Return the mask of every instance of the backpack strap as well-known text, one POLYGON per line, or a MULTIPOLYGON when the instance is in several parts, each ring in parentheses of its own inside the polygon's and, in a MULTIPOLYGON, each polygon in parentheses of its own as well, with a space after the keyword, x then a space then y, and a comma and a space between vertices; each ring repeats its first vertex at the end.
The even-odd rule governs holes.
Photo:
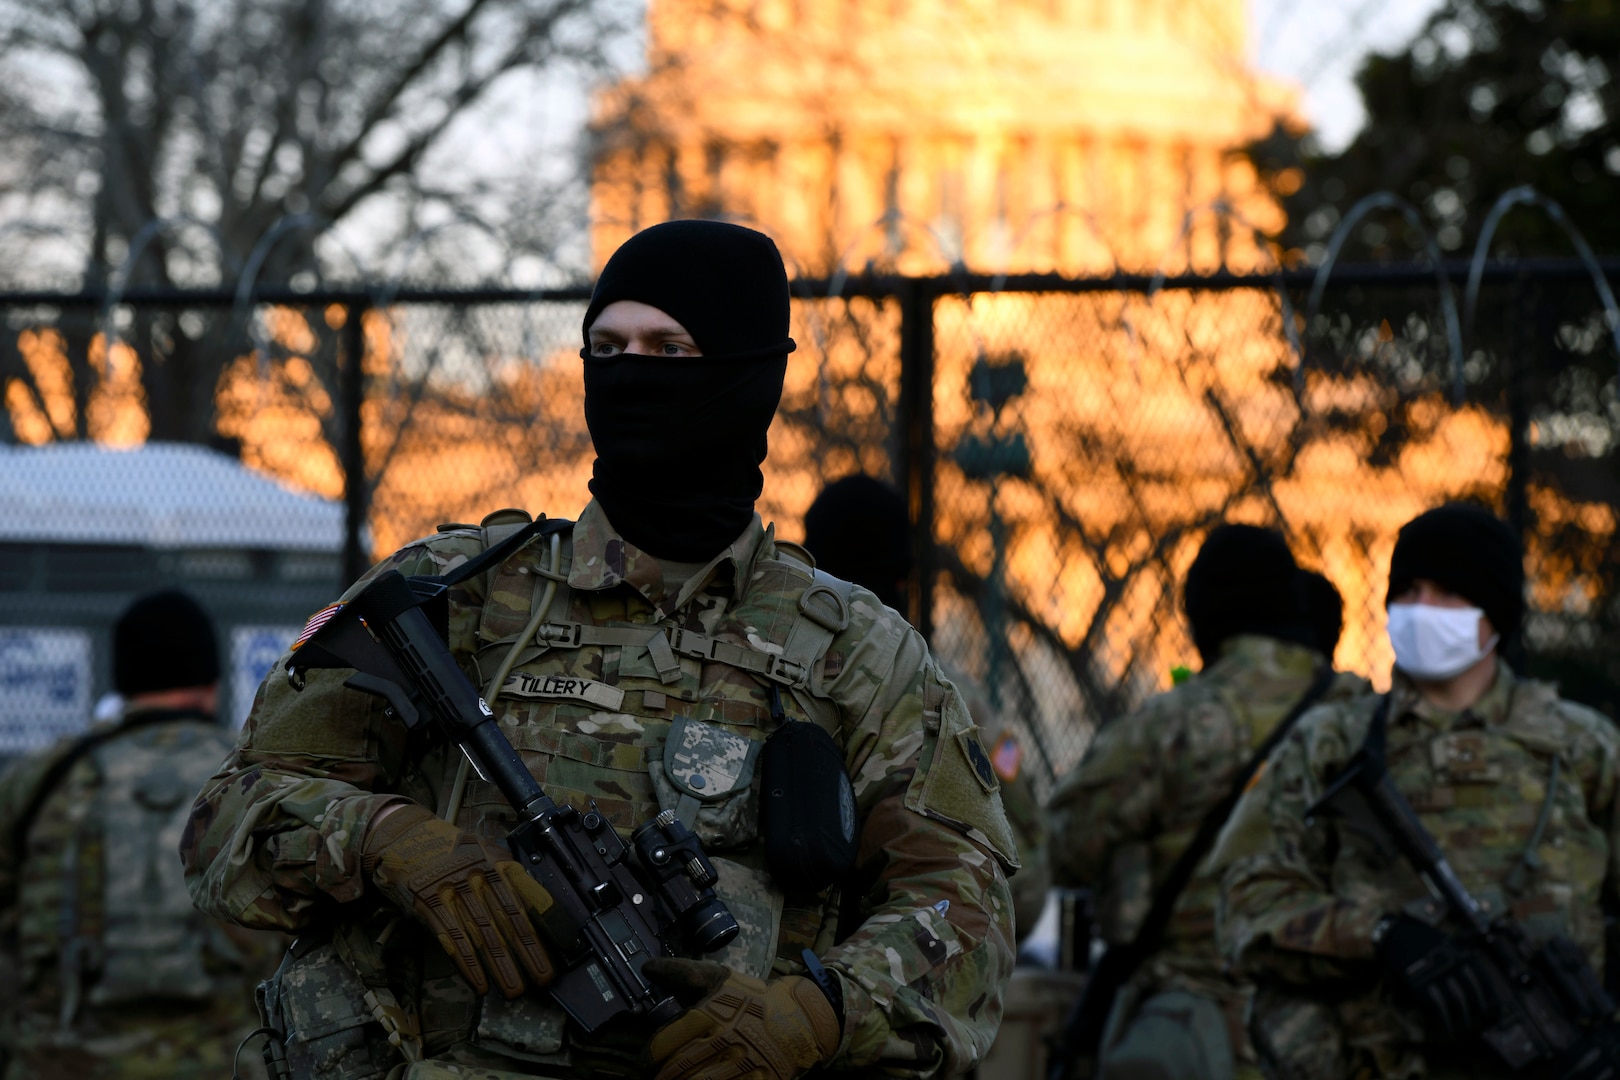
POLYGON ((141 712, 117 725, 92 731, 82 736, 54 761, 41 776, 22 812, 14 823, 10 839, 13 850, 22 853, 33 824, 46 801, 75 765, 87 755, 103 744, 146 726, 180 720, 194 720, 216 724, 218 719, 196 710, 155 709, 141 712))
POLYGON ((810 576, 810 584, 799 596, 795 615, 784 642, 781 658, 784 663, 807 673, 804 683, 789 687, 800 708, 815 722, 837 738, 840 734, 841 720, 836 707, 826 694, 820 676, 820 665, 836 635, 848 628, 854 585, 798 560, 790 549, 779 552, 779 561, 797 569, 802 567, 810 576))

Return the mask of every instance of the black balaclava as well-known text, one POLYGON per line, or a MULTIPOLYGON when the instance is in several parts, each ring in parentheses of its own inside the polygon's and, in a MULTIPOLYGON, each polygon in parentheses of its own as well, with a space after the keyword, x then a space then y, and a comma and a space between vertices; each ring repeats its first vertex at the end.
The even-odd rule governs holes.
POLYGON ((1312 571, 1303 571, 1305 596, 1309 619, 1318 649, 1331 660, 1336 650, 1343 628, 1343 599, 1338 589, 1325 575, 1312 571))
POLYGON ((912 561, 909 520, 903 496, 894 487, 872 477, 856 473, 827 485, 805 513, 805 545, 821 568, 834 576, 870 589, 886 605, 904 612, 906 607, 903 586, 910 573, 912 561))
POLYGON ((113 680, 116 691, 127 698, 149 692, 210 686, 219 680, 219 661, 213 623, 205 610, 186 593, 170 588, 137 598, 113 626, 113 680))
POLYGON ((772 239, 751 229, 714 221, 685 220, 656 225, 627 240, 611 257, 599 277, 582 325, 586 422, 597 454, 590 489, 616 530, 634 546, 661 558, 691 562, 709 560, 744 532, 764 483, 760 467, 767 454, 767 431, 780 399, 788 354, 796 347, 789 334, 789 288, 782 260, 772 239), (647 304, 676 319, 694 339, 701 357, 656 357, 628 353, 602 359, 589 355, 589 329, 604 308, 622 299, 647 304))
POLYGON ((1525 612, 1523 548, 1514 530, 1504 521, 1481 507, 1453 502, 1425 512, 1400 528, 1392 556, 1386 604, 1421 578, 1428 579, 1485 611, 1504 648, 1514 642, 1525 612))
POLYGON ((1184 587, 1183 606, 1193 631, 1194 643, 1206 668, 1215 662, 1226 639, 1241 634, 1254 634, 1317 647, 1307 612, 1303 579, 1284 539, 1277 531, 1248 525, 1220 525, 1210 532, 1189 570, 1184 587))

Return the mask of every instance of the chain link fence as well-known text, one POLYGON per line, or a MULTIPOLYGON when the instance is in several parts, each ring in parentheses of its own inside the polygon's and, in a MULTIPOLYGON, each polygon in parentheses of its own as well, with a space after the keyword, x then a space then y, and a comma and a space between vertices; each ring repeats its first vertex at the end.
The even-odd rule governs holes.
MULTIPOLYGON (((1179 584, 1209 527, 1228 520, 1280 526, 1304 566, 1323 571, 1345 595, 1345 632, 1335 660, 1385 684, 1391 656, 1382 631, 1382 585, 1397 527, 1445 498, 1474 498, 1509 516, 1525 533, 1534 587, 1522 665, 1560 679, 1570 694, 1616 713, 1620 611, 1615 548, 1617 398, 1612 320, 1580 265, 1526 262, 1488 268, 1459 355, 1433 271, 1342 266, 1313 298, 1314 276, 1091 279, 948 277, 795 283, 793 354, 759 510, 786 539, 800 539, 803 513, 825 482, 861 470, 901 486, 918 522, 911 616, 955 669, 979 684, 996 717, 1025 736, 1039 788, 1078 760, 1093 730, 1170 684, 1172 667, 1197 663, 1179 607, 1179 584)), ((258 294, 250 305, 210 291, 121 296, 0 295, 0 387, 4 387, 0 607, 0 756, 45 741, 108 687, 107 625, 132 595, 165 581, 194 589, 220 618, 230 715, 244 716, 257 678, 311 612, 374 558, 437 527, 512 505, 572 517, 586 502, 591 463, 577 353, 586 290, 531 292, 344 291, 258 294), (160 410, 163 431, 207 431, 212 449, 148 441, 160 410)))

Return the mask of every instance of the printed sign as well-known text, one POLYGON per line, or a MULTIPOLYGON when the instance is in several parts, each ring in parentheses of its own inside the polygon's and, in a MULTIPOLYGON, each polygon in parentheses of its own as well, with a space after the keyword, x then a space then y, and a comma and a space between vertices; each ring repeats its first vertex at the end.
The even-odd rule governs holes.
POLYGON ((298 636, 303 627, 294 626, 237 626, 231 630, 231 666, 229 714, 233 728, 240 729, 246 720, 259 687, 274 665, 298 636))
POLYGON ((81 732, 88 726, 92 680, 93 641, 86 630, 23 627, 0 630, 0 756, 10 756, 41 748, 64 736, 81 732))

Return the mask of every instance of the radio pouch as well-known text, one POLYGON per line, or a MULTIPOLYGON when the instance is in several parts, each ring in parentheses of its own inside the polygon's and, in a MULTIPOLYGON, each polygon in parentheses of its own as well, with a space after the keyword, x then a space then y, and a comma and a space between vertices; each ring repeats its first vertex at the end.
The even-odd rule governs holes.
POLYGON ((767 867, 776 884, 788 894, 818 894, 846 876, 854 867, 858 845, 857 819, 853 787, 845 769, 843 755, 832 736, 816 723, 789 720, 781 725, 766 741, 761 754, 760 827, 767 867))

